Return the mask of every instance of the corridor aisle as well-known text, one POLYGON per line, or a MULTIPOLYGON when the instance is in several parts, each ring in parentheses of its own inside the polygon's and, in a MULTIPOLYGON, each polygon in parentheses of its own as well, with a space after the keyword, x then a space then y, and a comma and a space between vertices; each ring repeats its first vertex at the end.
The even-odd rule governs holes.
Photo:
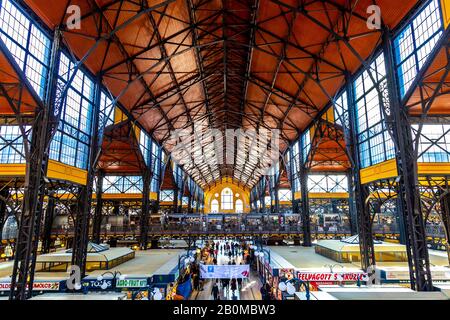
MULTIPOLYGON (((261 300, 261 296, 260 289, 262 285, 256 273, 251 270, 250 275, 248 279, 243 279, 241 284, 236 291, 235 289, 234 296, 229 284, 225 289, 222 284, 222 281, 218 281, 220 300, 261 300)), ((213 300, 213 297, 211 293, 213 285, 215 280, 209 279, 204 281, 203 291, 193 291, 191 295, 191 300, 213 300)), ((235 256, 231 256, 231 260, 227 254, 219 251, 218 253, 217 262, 218 265, 227 265, 231 262, 235 261, 236 265, 239 265, 242 261, 242 255, 239 251, 235 256)), ((208 263, 211 264, 213 260, 209 259, 208 263)))

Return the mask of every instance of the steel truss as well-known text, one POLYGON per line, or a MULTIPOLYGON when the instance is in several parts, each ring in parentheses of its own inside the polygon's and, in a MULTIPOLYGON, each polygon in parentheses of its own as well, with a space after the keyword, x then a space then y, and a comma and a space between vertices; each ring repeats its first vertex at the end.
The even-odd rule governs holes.
POLYGON ((312 246, 311 234, 310 215, 309 199, 308 178, 308 171, 307 166, 308 158, 305 159, 303 149, 305 148, 304 143, 304 139, 300 139, 300 173, 299 171, 301 194, 301 200, 299 208, 301 212, 302 225, 303 231, 303 246, 308 247, 312 246))
POLYGON ((143 174, 143 183, 142 202, 142 206, 140 218, 140 246, 141 250, 146 250, 148 243, 148 233, 150 213, 150 200, 149 198, 150 194, 150 190, 151 174, 147 169, 143 174))
MULTIPOLYGON (((347 156, 351 164, 351 170, 347 171, 350 199, 354 199, 354 204, 350 204, 351 226, 352 235, 357 232, 359 236, 360 245, 361 265, 365 271, 370 267, 375 265, 375 258, 374 247, 369 208, 366 200, 369 194, 368 187, 361 184, 360 171, 360 155, 357 142, 356 129, 356 108, 351 98, 349 101, 348 112, 343 114, 342 123, 347 156)), ((348 97, 353 97, 353 88, 349 74, 347 74, 345 91, 347 92, 348 97)))
MULTIPOLYGON (((393 139, 396 149, 397 168, 399 175, 398 183, 399 205, 400 212, 402 213, 406 232, 406 242, 410 272, 411 287, 418 291, 431 291, 433 287, 426 238, 425 225, 420 198, 420 191, 418 187, 418 150, 420 135, 414 139, 408 107, 402 102, 398 95, 394 63, 393 45, 389 30, 385 30, 383 39, 387 73, 387 86, 379 89, 379 98, 389 132, 393 139)), ((435 98, 442 87, 449 71, 449 64, 439 84, 435 89, 431 99, 426 102, 421 114, 422 119, 426 118, 435 98)), ((444 42, 437 45, 438 50, 445 45, 448 59, 449 55, 448 44, 448 30, 442 38, 444 42)), ((419 82, 423 80, 423 75, 418 75, 419 82)), ((428 59, 433 60, 433 55, 428 59)))
MULTIPOLYGON (((286 131, 296 132, 298 128, 289 116, 292 110, 299 110, 313 119, 322 107, 313 104, 311 99, 300 98, 307 81, 315 82, 323 93, 327 94, 319 76, 320 64, 324 63, 331 69, 326 78, 342 77, 347 70, 326 58, 325 49, 337 41, 342 41, 345 37, 335 38, 335 30, 346 31, 351 20, 366 24, 366 18, 353 11, 350 5, 340 5, 332 1, 311 1, 321 5, 323 14, 338 11, 339 16, 335 25, 324 25, 303 7, 296 7, 282 1, 272 1, 281 11, 263 23, 258 23, 259 1, 243 1, 240 10, 229 9, 226 0, 221 10, 208 10, 211 0, 186 1, 185 5, 189 14, 186 19, 174 16, 169 9, 174 1, 165 1, 153 7, 149 7, 146 1, 137 2, 141 9, 129 13, 127 19, 108 23, 107 13, 120 13, 126 1, 120 0, 100 7, 93 1, 88 1, 92 11, 84 13, 81 22, 90 19, 96 20, 100 36, 96 37, 88 32, 67 30, 62 26, 64 35, 74 35, 92 40, 93 44, 88 54, 105 41, 108 47, 115 45, 121 48, 122 59, 106 67, 104 57, 101 74, 108 79, 122 79, 123 70, 118 66, 126 66, 129 76, 124 91, 132 85, 138 83, 145 89, 141 99, 128 109, 134 120, 138 120, 150 110, 155 109, 161 114, 161 119, 150 133, 164 133, 163 143, 171 144, 169 132, 165 128, 173 129, 176 121, 183 118, 188 119, 185 128, 192 127, 192 121, 206 121, 208 127, 232 128, 241 126, 244 120, 256 128, 265 127, 265 117, 269 116, 276 121, 277 129, 284 129, 283 140, 289 141, 286 131), (297 17, 308 19, 323 29, 332 32, 317 54, 298 44, 292 34, 297 17), (133 54, 128 53, 116 34, 141 17, 146 19, 156 32, 147 46, 137 47, 133 54), (273 72, 272 81, 265 80, 257 73, 250 72, 252 52, 260 52, 275 58, 278 62, 273 72), (198 69, 180 76, 173 68, 172 59, 193 49, 198 69), (294 79, 296 74, 302 74, 306 79, 298 84, 299 89, 294 95, 274 85, 278 75, 284 73, 294 79), (299 69, 287 54, 288 48, 294 48, 313 62, 309 70, 299 69), (157 27, 163 19, 176 21, 183 24, 183 28, 164 38, 157 27), (264 104, 260 106, 253 101, 240 99, 245 95, 250 84, 265 94, 264 104), (203 87, 204 99, 189 105, 185 100, 185 95, 190 89, 199 84, 203 87), (281 17, 289 30, 284 36, 279 36, 266 27, 267 23, 281 17), (157 94, 153 94, 149 88, 160 78, 168 75, 172 80, 172 86, 157 94), (151 62, 146 53, 159 48, 161 55, 145 70, 138 70, 137 65, 144 61, 151 62), (278 107, 280 115, 273 114, 266 106, 274 103, 274 97, 283 100, 287 106, 286 111, 278 107), (166 114, 178 106, 183 107, 183 111, 170 119, 166 114), (271 48, 271 44, 282 44, 281 55, 271 48), (165 103, 171 99, 177 98, 167 112, 165 103), (144 80, 145 74, 154 76, 150 84, 144 80), (166 45, 174 46, 174 50, 168 51, 166 45), (245 103, 251 112, 244 112, 245 103), (265 43, 256 43, 257 38, 265 43), (201 113, 203 105, 206 111, 201 113)), ((222 173, 243 180, 251 189, 260 177, 259 163, 250 158, 239 156, 245 161, 242 167, 233 166, 232 171, 219 169, 217 165, 201 165, 190 167, 189 172, 203 188, 212 183, 218 170, 222 173)), ((379 31, 370 31, 357 37, 371 36, 379 31)))
MULTIPOLYGON (((24 157, 27 163, 24 187, 24 199, 21 212, 15 259, 12 276, 10 298, 22 300, 31 297, 38 244, 40 237, 43 212, 43 208, 40 204, 44 203, 44 197, 51 195, 46 177, 49 155, 49 145, 57 129, 69 88, 85 58, 78 62, 74 67, 67 83, 63 85, 57 81, 58 76, 61 33, 58 27, 55 32, 50 63, 46 100, 42 101, 36 94, 23 73, 16 64, 4 43, 0 40, 0 49, 10 62, 19 77, 17 84, 7 84, 14 87, 7 88, 2 83, 0 87, 2 96, 5 97, 14 113, 15 122, 20 128, 25 150, 24 157), (33 97, 36 104, 35 115, 31 118, 25 118, 22 114, 22 103, 21 98, 23 90, 27 90, 33 97), (31 126, 30 130, 25 130, 25 126, 31 126)), ((92 193, 92 179, 99 153, 98 146, 98 130, 94 130, 93 138, 91 142, 90 160, 87 185, 78 191, 82 198, 78 205, 81 214, 77 215, 77 229, 73 251, 73 262, 80 266, 83 274, 85 265, 87 242, 90 205, 92 193)), ((44 251, 49 246, 49 233, 52 211, 52 200, 50 200, 45 228, 46 237, 44 251)), ((99 128, 99 114, 98 110, 94 114, 93 127, 99 128)), ((100 92, 99 86, 96 91, 99 100, 100 92)), ((97 109, 100 103, 96 103, 97 109)), ((72 59, 74 55, 70 52, 72 59)))
POLYGON ((49 142, 47 129, 50 124, 50 112, 34 91, 2 40, 0 40, 0 51, 7 59, 17 75, 17 83, 0 84, 0 93, 6 100, 13 113, 12 117, 20 129, 25 151, 23 155, 27 163, 27 167, 24 185, 24 200, 19 221, 19 233, 17 241, 11 284, 10 299, 25 299, 31 297, 31 290, 33 281, 42 214, 42 207, 38 204, 43 202, 45 194, 45 186, 44 177, 46 173, 46 152, 49 142), (21 103, 25 91, 29 92, 36 103, 33 117, 23 117, 22 111, 25 106, 21 103), (26 131, 25 126, 30 126, 31 130, 26 131))
MULTIPOLYGON (((366 65, 352 45, 347 30, 352 19, 364 24, 367 18, 354 13, 350 4, 341 5, 329 0, 312 1, 322 5, 325 13, 331 10, 338 10, 340 15, 337 25, 326 25, 318 20, 302 6, 295 6, 276 0, 271 1, 284 9, 281 14, 286 18, 287 11, 302 16, 331 34, 318 55, 290 40, 290 32, 283 38, 266 29, 263 25, 245 19, 225 7, 220 11, 213 11, 200 22, 198 15, 211 0, 189 1, 189 21, 182 21, 186 28, 161 41, 150 40, 147 47, 137 49, 133 55, 128 54, 117 37, 117 33, 139 18, 146 18, 153 27, 159 22, 150 16, 153 10, 166 19, 176 19, 166 10, 173 0, 163 2, 153 7, 146 7, 142 1, 140 11, 130 12, 128 19, 109 25, 105 16, 107 11, 120 12, 125 1, 119 0, 100 7, 93 1, 88 1, 93 10, 83 15, 82 19, 95 19, 98 29, 95 35, 77 32, 78 36, 96 40, 91 49, 78 61, 77 69, 102 42, 119 45, 123 53, 123 61, 105 68, 106 50, 100 75, 112 79, 121 76, 114 71, 117 66, 126 65, 129 76, 124 89, 116 98, 114 104, 122 97, 131 85, 138 83, 146 90, 141 99, 127 113, 134 122, 150 110, 155 109, 161 114, 161 123, 150 133, 154 134, 166 127, 170 129, 161 141, 169 143, 170 131, 176 127, 175 122, 183 117, 195 120, 209 119, 208 126, 213 127, 223 123, 227 127, 241 126, 243 119, 254 125, 263 127, 261 114, 266 113, 276 120, 278 129, 298 130, 288 116, 294 108, 314 117, 322 107, 299 98, 307 80, 299 84, 298 93, 293 95, 254 74, 249 73, 250 56, 249 51, 256 50, 274 57, 294 71, 285 71, 294 79, 294 73, 304 74, 308 81, 313 81, 328 96, 319 76, 320 63, 325 63, 334 70, 328 77, 337 77, 347 75, 348 71, 325 59, 325 48, 334 42, 339 42, 348 49, 366 65), (200 71, 194 71, 181 82, 173 70, 170 59, 193 47, 177 39, 184 34, 193 36, 197 63, 200 71), (314 61, 310 70, 301 70, 292 62, 269 49, 270 41, 257 45, 254 40, 256 34, 295 48, 314 61), (262 111, 251 101, 247 101, 250 108, 259 109, 256 116, 244 113, 240 99, 249 83, 258 87, 267 96, 262 111), (182 95, 197 83, 203 83, 207 109, 205 115, 198 113, 204 101, 189 109, 182 95), (151 84, 166 73, 173 79, 173 86, 156 96, 150 89, 151 84), (183 106, 184 112, 171 119, 163 109, 164 102, 174 96, 178 96, 178 104, 183 106), (161 48, 161 58, 144 71, 137 69, 137 60, 148 60, 145 54, 155 48, 161 48), (288 106, 280 118, 270 114, 266 108, 274 96, 287 102, 288 106), (163 41, 178 45, 171 54, 165 50, 163 41), (156 75, 152 83, 145 82, 144 75, 156 75), (222 38, 214 32, 222 28, 222 38), (233 110, 232 105, 238 106, 240 110, 233 110), (241 56, 249 57, 242 62, 241 56), (218 19, 223 22, 213 24, 218 19)), ((25 187, 25 198, 18 245, 19 250, 14 268, 11 298, 24 299, 32 293, 26 286, 33 282, 34 262, 42 213, 37 204, 46 195, 44 179, 48 145, 57 127, 61 107, 67 93, 67 87, 56 91, 57 57, 55 49, 50 76, 50 103, 42 104, 34 117, 30 150, 26 157, 29 164, 25 187), (53 102, 54 110, 49 110, 53 102), (50 114, 56 115, 51 120, 50 114)), ((412 245, 410 266, 415 273, 412 283, 419 290, 428 289, 430 281, 420 215, 420 203, 415 202, 415 172, 410 131, 402 126, 403 121, 409 119, 405 111, 399 112, 398 101, 392 98, 389 104, 384 104, 388 115, 390 105, 394 111, 391 118, 387 117, 391 132, 397 145, 401 181, 402 188, 401 192, 408 223, 409 249, 412 245)), ((361 185, 359 177, 358 152, 353 149, 353 179, 359 215, 359 230, 363 263, 366 267, 375 263, 373 256, 373 241, 368 227, 370 223, 368 209, 364 206, 367 190, 361 185)), ((74 262, 84 264, 87 230, 93 178, 95 174, 95 147, 89 159, 88 184, 81 192, 80 213, 77 217, 77 235, 74 247, 74 262)), ((207 173, 219 169, 206 166, 193 166, 189 172, 201 186, 207 186, 214 179, 207 173)), ((258 180, 259 171, 254 178, 234 166, 234 172, 252 188, 258 180)), ((258 1, 249 1, 242 4, 252 17, 257 17, 258 1)), ((255 169, 259 166, 246 155, 244 166, 255 169)), ((174 202, 176 210, 183 193, 177 191, 174 202)), ((62 37, 74 33, 61 25, 62 37)), ((28 86, 25 78, 16 85, 20 92, 23 85, 28 86)), ((58 50, 60 36, 59 31, 53 43, 58 50)), ((17 99, 11 99, 10 104, 19 111, 17 99)), ((354 127, 350 135, 351 142, 356 143, 354 127)), ((380 31, 374 31, 357 36, 372 36, 380 31)), ((395 84, 390 84, 390 92, 396 92, 395 84)), ((8 96, 8 90, 4 88, 3 95, 8 96)), ((186 125, 192 128, 192 121, 186 125)), ((283 132, 284 140, 289 140, 283 132)), ((345 60, 341 52, 340 59, 345 60)), ((293 22, 286 21, 288 26, 293 22)))
POLYGON ((438 212, 440 220, 445 232, 445 240, 449 262, 450 262, 450 176, 432 177, 434 176, 421 176, 419 177, 422 206, 424 209, 424 221, 427 223, 433 212, 438 212))

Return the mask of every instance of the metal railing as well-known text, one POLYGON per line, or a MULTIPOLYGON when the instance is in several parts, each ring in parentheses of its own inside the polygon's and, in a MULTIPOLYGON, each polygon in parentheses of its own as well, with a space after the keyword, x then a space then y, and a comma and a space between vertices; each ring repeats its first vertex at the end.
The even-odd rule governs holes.
MULTIPOLYGON (((149 224, 149 234, 167 235, 176 234, 269 234, 267 235, 282 234, 297 235, 303 232, 301 224, 289 225, 268 224, 250 225, 224 224, 226 225, 216 224, 186 223, 170 223, 166 224, 149 224)), ((342 226, 324 226, 312 224, 311 229, 312 235, 339 236, 351 235, 350 227, 346 225, 342 226)), ((102 226, 101 233, 104 235, 131 235, 135 236, 139 235, 140 230, 138 225, 129 225, 127 226, 109 226, 111 227, 102 226)), ((374 224, 372 233, 380 235, 399 235, 399 227, 393 224, 389 225, 374 224)), ((445 230, 440 226, 427 225, 426 229, 428 237, 441 238, 445 238, 445 230)), ((57 227, 52 230, 52 234, 61 235, 73 235, 73 227, 65 228, 57 227)))

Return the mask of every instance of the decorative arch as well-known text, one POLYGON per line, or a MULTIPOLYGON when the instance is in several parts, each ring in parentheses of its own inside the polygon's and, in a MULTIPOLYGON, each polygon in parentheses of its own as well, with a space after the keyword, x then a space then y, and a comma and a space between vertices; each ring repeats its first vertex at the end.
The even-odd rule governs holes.
POLYGON ((234 182, 230 179, 222 179, 221 183, 218 183, 205 190, 205 213, 212 213, 213 209, 211 206, 214 199, 218 201, 219 207, 219 212, 226 213, 235 213, 235 204, 237 199, 242 200, 243 204, 243 213, 247 213, 250 212, 250 190, 244 186, 234 182), (231 189, 233 197, 233 210, 225 210, 220 207, 221 199, 221 195, 225 188, 231 189))

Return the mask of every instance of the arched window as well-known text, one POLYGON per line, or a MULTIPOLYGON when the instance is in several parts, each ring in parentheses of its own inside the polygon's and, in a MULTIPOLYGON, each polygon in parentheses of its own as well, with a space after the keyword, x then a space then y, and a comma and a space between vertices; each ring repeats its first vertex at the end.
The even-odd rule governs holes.
POLYGON ((219 203, 217 199, 213 199, 211 203, 211 213, 218 213, 219 211, 219 203))
POLYGON ((224 188, 221 193, 221 209, 224 210, 232 210, 233 208, 233 193, 231 189, 229 188, 224 188))
POLYGON ((236 213, 243 213, 243 201, 241 199, 237 199, 235 205, 235 209, 236 213))

